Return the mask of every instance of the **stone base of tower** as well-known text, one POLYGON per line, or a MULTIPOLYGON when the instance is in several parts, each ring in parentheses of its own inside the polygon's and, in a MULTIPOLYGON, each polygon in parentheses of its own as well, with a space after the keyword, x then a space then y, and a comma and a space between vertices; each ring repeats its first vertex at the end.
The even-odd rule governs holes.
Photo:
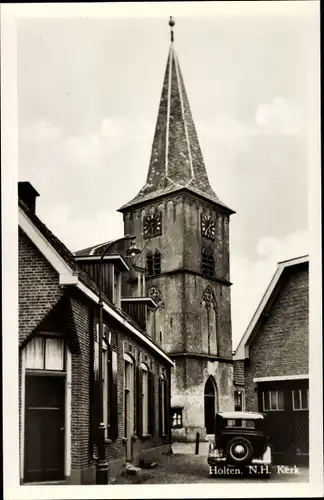
POLYGON ((206 429, 205 427, 189 426, 188 427, 184 427, 181 429, 172 429, 172 441, 175 442, 182 442, 189 443, 196 442, 197 436, 197 432, 199 435, 199 441, 207 441, 207 436, 206 429))
POLYGON ((193 358, 185 357, 174 360, 176 364, 171 382, 171 403, 172 425, 172 442, 195 442, 197 433, 199 433, 199 441, 207 441, 207 435, 215 432, 214 426, 215 414, 220 411, 234 411, 233 365, 231 361, 217 361, 199 358, 193 358))

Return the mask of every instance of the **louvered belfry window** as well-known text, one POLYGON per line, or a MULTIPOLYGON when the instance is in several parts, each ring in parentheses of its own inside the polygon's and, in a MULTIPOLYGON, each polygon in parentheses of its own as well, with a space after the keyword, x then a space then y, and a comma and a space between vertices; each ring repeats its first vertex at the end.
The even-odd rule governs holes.
POLYGON ((154 254, 153 263, 153 275, 157 275, 161 273, 161 255, 159 251, 157 249, 154 254))
POLYGON ((146 269, 148 276, 152 276, 159 275, 161 272, 161 254, 157 248, 153 254, 151 251, 147 252, 146 257, 146 269))
POLYGON ((204 249, 202 249, 202 274, 205 276, 210 277, 214 277, 215 275, 215 263, 213 254, 209 251, 204 249))

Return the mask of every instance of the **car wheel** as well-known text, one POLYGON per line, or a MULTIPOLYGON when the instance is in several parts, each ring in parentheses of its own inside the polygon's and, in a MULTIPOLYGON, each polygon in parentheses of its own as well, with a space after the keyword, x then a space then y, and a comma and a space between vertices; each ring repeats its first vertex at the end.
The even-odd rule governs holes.
POLYGON ((247 438, 243 437, 239 437, 237 436, 228 441, 226 448, 226 453, 228 460, 232 463, 236 465, 242 465, 248 463, 251 459, 253 455, 253 447, 251 442, 247 438))

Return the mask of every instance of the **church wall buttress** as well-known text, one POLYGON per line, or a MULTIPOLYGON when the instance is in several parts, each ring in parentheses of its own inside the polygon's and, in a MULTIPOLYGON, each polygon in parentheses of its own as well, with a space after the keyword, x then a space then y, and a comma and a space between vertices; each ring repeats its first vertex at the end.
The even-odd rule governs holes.
POLYGON ((217 355, 231 360, 232 353, 231 336, 231 325, 230 292, 229 287, 210 280, 206 280, 202 277, 188 274, 185 278, 185 303, 184 307, 186 318, 186 329, 185 333, 187 341, 187 352, 217 355), (207 309, 203 298, 206 287, 210 287, 213 293, 215 303, 211 303, 207 309))
POLYGON ((168 275, 147 280, 147 290, 149 291, 152 286, 156 286, 164 297, 164 308, 158 312, 156 319, 156 328, 158 335, 160 331, 162 332, 163 342, 163 348, 169 353, 175 353, 184 352, 185 348, 185 338, 183 334, 184 305, 183 296, 183 283, 182 276, 178 275, 168 275))
POLYGON ((231 291, 229 286, 221 286, 221 294, 220 299, 218 303, 218 313, 219 337, 219 347, 220 355, 224 357, 231 358, 232 356, 232 340, 231 313, 231 308, 230 297, 231 291))

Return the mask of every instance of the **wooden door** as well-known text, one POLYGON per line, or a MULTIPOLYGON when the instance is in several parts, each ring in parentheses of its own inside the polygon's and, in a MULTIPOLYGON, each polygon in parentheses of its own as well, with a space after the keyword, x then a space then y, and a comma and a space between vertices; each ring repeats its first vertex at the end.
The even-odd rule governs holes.
POLYGON ((25 412, 25 457, 24 478, 25 482, 53 481, 64 479, 64 452, 65 430, 64 426, 65 418, 64 404, 65 400, 65 376, 60 376, 26 375, 26 390, 25 399, 26 403, 25 412))
POLYGON ((210 377, 206 383, 205 387, 204 396, 204 401, 205 421, 206 433, 211 434, 215 433, 215 415, 216 411, 215 398, 215 387, 213 382, 210 377))

